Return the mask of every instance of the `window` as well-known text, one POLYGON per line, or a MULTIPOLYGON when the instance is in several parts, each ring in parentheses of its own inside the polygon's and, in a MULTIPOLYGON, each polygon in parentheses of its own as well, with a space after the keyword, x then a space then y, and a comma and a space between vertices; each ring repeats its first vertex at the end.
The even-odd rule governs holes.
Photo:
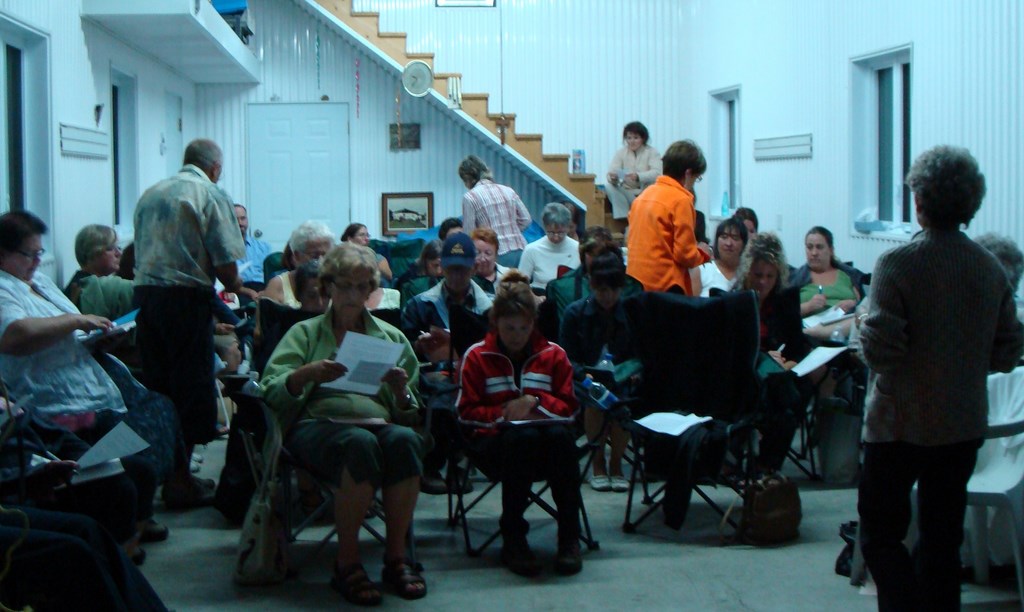
POLYGON ((139 196, 137 169, 136 90, 136 81, 134 77, 114 69, 111 72, 111 128, 112 162, 115 224, 128 224, 132 222, 135 204, 139 196))
POLYGON ((12 210, 28 210, 50 223, 51 192, 50 121, 48 83, 48 40, 42 33, 0 14, 0 141, 0 212, 12 210))
POLYGON ((862 233, 880 232, 900 235, 910 235, 914 230, 914 218, 910 191, 903 183, 911 162, 911 49, 910 45, 854 59, 852 63, 852 118, 851 151, 852 155, 851 196, 854 229, 862 233))
POLYGON ((739 126, 739 111, 740 89, 737 85, 729 88, 712 91, 710 126, 711 133, 708 160, 711 200, 710 209, 712 216, 730 217, 736 208, 740 207, 739 126))
POLYGON ((5 126, 4 135, 7 141, 5 171, 5 182, 6 187, 4 195, 5 210, 23 210, 25 206, 24 197, 24 173, 23 112, 22 53, 20 49, 11 45, 5 45, 4 78, 4 86, 5 126))

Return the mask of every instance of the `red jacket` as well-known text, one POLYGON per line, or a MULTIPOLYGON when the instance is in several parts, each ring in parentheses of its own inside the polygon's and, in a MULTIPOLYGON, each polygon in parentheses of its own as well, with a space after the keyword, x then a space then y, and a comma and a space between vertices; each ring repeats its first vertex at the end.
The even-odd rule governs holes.
POLYGON ((477 433, 494 433, 497 424, 503 422, 502 407, 504 403, 527 394, 536 396, 541 400, 538 410, 549 417, 572 417, 578 406, 573 387, 573 370, 564 350, 556 344, 549 342, 535 329, 530 341, 530 355, 522 366, 521 388, 516 386, 512 361, 500 351, 496 332, 491 330, 482 341, 470 347, 462 361, 460 390, 457 400, 460 423, 478 426, 477 433))

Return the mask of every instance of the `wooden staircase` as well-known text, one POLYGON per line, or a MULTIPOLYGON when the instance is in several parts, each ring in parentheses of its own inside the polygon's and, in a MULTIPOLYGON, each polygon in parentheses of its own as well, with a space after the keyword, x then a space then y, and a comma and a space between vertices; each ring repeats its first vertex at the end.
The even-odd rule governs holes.
MULTIPOLYGON (((504 127, 504 143, 525 158, 585 204, 588 208, 586 218, 586 225, 606 225, 605 202, 602 193, 596 190, 595 174, 570 174, 569 169, 569 154, 544 154, 541 134, 518 134, 515 129, 515 113, 491 113, 489 107, 489 94, 464 93, 462 110, 501 140, 504 127)), ((434 66, 434 53, 409 53, 406 49, 406 33, 379 32, 379 13, 352 11, 352 0, 315 0, 325 9, 354 30, 372 45, 403 65, 416 58, 434 66)), ((462 77, 456 73, 435 73, 433 86, 442 96, 447 96, 447 81, 449 77, 462 77)))

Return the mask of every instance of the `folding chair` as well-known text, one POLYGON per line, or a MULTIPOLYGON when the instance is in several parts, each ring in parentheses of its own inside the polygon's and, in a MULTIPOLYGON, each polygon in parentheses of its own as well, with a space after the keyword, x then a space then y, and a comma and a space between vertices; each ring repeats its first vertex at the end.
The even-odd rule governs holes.
MULTIPOLYGON (((628 534, 659 508, 667 508, 666 517, 681 526, 685 518, 690 491, 694 491, 720 515, 727 514, 703 489, 706 485, 718 486, 727 448, 736 454, 739 461, 738 469, 750 479, 756 447, 756 423, 759 388, 755 370, 760 334, 756 295, 748 291, 730 293, 715 298, 697 298, 665 293, 646 293, 629 298, 623 304, 636 341, 636 351, 644 366, 644 383, 633 411, 617 408, 623 425, 632 435, 633 463, 623 529, 628 534), (674 440, 637 425, 633 418, 643 414, 674 411, 712 417, 711 423, 693 428, 692 440, 684 442, 695 445, 688 464, 658 465, 659 448, 667 444, 682 444, 684 439, 674 440), (666 482, 652 491, 647 474, 652 469, 666 476, 666 482), (633 520, 633 502, 638 496, 648 508, 633 520), (639 484, 643 495, 636 495, 639 484)), ((671 456, 682 457, 683 448, 673 446, 671 456)), ((740 493, 738 485, 728 484, 735 490, 740 493)), ((726 518, 735 529, 735 521, 726 518)))
MULTIPOLYGON (((331 484, 318 475, 314 466, 303 465, 283 446, 279 456, 280 488, 282 517, 289 544, 296 543, 303 532, 325 517, 333 517, 334 495, 331 484), (301 518, 297 516, 300 510, 293 487, 300 471, 308 475, 315 483, 322 497, 322 502, 311 512, 301 518)), ((245 393, 240 393, 233 396, 240 413, 244 411, 250 416, 247 420, 252 430, 242 432, 250 462, 256 462, 268 431, 279 426, 269 407, 261 398, 245 393)), ((384 516, 380 499, 376 498, 361 526, 381 544, 385 544, 385 536, 370 522, 373 518, 383 522, 384 516)), ((297 569, 316 556, 336 534, 336 527, 332 524, 328 532, 317 540, 315 548, 297 563, 290 554, 292 568, 297 569)), ((411 524, 408 539, 409 557, 420 570, 411 524)))
MULTIPOLYGON (((481 544, 474 546, 469 521, 469 513, 497 487, 501 484, 500 480, 485 474, 488 481, 485 488, 467 500, 467 494, 464 492, 474 466, 471 453, 467 453, 467 468, 458 472, 454 487, 449 488, 454 491, 454 506, 449 502, 449 527, 461 526, 467 554, 471 557, 477 557, 501 535, 500 527, 490 532, 481 544)), ((581 494, 579 500, 581 527, 580 541, 590 550, 598 550, 600 545, 593 535, 584 501, 581 494)), ((559 511, 543 497, 550 487, 546 481, 540 488, 529 491, 529 505, 535 505, 557 520, 559 511)), ((592 449, 589 445, 578 446, 578 461, 592 456, 592 449)))

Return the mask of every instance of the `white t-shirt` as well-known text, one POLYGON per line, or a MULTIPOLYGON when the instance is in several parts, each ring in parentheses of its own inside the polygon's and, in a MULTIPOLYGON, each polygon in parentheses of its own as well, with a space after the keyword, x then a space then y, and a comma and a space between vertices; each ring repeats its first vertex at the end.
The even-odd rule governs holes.
POLYGON ((699 266, 701 284, 702 288, 700 297, 710 297, 710 293, 711 289, 716 288, 726 291, 730 291, 735 284, 735 278, 731 280, 725 277, 713 260, 699 266))
POLYGON ((572 269, 578 268, 580 264, 579 251, 579 244, 577 240, 567 237, 557 244, 553 244, 546 236, 539 240, 527 245, 520 260, 519 269, 523 274, 532 279, 531 286, 543 290, 549 282, 558 277, 558 266, 566 266, 572 269))

